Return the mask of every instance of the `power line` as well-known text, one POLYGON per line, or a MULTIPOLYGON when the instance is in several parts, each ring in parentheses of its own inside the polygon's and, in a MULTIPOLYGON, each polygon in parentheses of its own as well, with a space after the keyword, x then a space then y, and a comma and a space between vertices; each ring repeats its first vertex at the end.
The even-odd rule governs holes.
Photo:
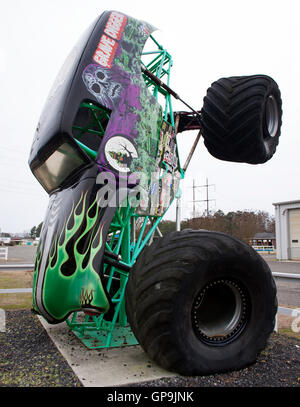
POLYGON ((195 183, 195 179, 193 179, 193 186, 190 188, 193 188, 193 218, 197 217, 196 216, 196 211, 195 204, 198 202, 206 202, 206 216, 210 215, 209 214, 209 202, 212 201, 217 201, 214 199, 209 199, 209 187, 214 186, 216 185, 214 184, 208 184, 208 178, 206 178, 206 184, 204 185, 196 186, 195 183), (198 188, 206 188, 206 199, 202 200, 196 200, 196 189, 198 188))
MULTIPOLYGON (((10 154, 10 152, 15 153, 15 152, 19 153, 24 154, 24 149, 23 151, 18 148, 20 147, 15 148, 4 146, 0 146, 0 150, 4 150, 5 152, 9 152, 10 154)), ((4 151, 0 151, 2 152, 4 151)))
POLYGON ((7 186, 11 187, 12 186, 16 186, 13 184, 17 183, 21 184, 27 188, 28 187, 32 187, 37 188, 41 185, 36 181, 36 179, 31 180, 33 181, 27 181, 20 179, 13 179, 4 177, 0 177, 0 182, 7 182, 10 184, 7 186))
POLYGON ((38 193, 38 191, 31 190, 27 189, 13 189, 13 187, 10 188, 7 186, 4 187, 0 185, 0 191, 8 192, 9 193, 21 193, 23 195, 31 195, 38 196, 42 195, 38 193))

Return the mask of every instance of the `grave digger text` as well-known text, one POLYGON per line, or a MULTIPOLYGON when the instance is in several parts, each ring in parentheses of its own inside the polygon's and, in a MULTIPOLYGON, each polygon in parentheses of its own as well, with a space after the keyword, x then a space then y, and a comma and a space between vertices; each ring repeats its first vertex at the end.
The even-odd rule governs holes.
POLYGON ((124 393, 116 391, 108 394, 107 397, 107 401, 112 402, 129 402, 133 403, 137 405, 143 401, 164 402, 174 404, 184 402, 193 402, 194 400, 193 392, 183 391, 154 391, 150 393, 145 395, 141 393, 124 393))

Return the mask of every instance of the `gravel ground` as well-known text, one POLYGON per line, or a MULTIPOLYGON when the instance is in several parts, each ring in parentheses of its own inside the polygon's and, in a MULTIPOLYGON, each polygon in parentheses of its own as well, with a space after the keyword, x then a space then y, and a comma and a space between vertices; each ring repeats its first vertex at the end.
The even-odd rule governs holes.
POLYGON ((145 383, 138 384, 137 387, 143 386, 152 387, 167 387, 171 386, 176 387, 300 387, 300 340, 282 334, 278 334, 274 332, 271 336, 267 347, 258 357, 256 363, 241 370, 220 374, 204 376, 165 378, 145 383))
MULTIPOLYGON (((0 387, 81 387, 82 385, 49 337, 36 316, 27 310, 6 311, 6 332, 0 333, 0 387)), ((273 333, 270 338, 268 346, 259 356, 256 363, 242 370, 223 374, 218 374, 207 376, 185 377, 180 376, 136 384, 133 387, 300 387, 300 340, 281 334, 273 333)))
POLYGON ((78 378, 74 375, 73 371, 57 349, 42 326, 37 317, 28 310, 19 310, 9 311, 6 311, 6 332, 0 332, 0 387, 78 387, 82 386, 78 378))

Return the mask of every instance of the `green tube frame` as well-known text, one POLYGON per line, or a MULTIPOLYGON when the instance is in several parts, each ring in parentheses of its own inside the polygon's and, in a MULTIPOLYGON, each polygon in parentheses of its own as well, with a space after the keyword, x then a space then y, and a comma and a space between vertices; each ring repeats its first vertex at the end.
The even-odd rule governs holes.
MULTIPOLYGON (((110 298, 113 309, 113 315, 108 319, 106 314, 96 315, 85 314, 84 320, 76 311, 66 321, 69 327, 89 349, 116 347, 137 344, 128 324, 125 309, 125 291, 129 273, 114 266, 107 265, 104 258, 103 275, 103 281, 106 281, 106 290, 110 298)), ((153 238, 158 226, 169 207, 165 211, 162 215, 151 216, 147 215, 141 215, 135 212, 135 207, 131 206, 130 197, 125 206, 121 206, 117 209, 108 233, 109 238, 106 243, 106 251, 120 256, 119 264, 132 267, 143 249, 153 238)), ((152 60, 146 64, 141 63, 152 73, 159 78, 164 78, 165 82, 169 87, 171 68, 173 64, 171 56, 151 35, 151 40, 156 48, 152 51, 143 53, 142 56, 153 56, 152 60)), ((80 147, 94 160, 98 153, 90 149, 80 141, 80 136, 88 131, 103 137, 105 130, 101 124, 100 116, 109 114, 93 104, 85 102, 80 107, 90 109, 93 117, 93 122, 91 126, 85 127, 73 126, 77 133, 76 140, 80 147), (97 122, 99 130, 90 129, 97 122)), ((172 106, 171 95, 155 83, 149 77, 144 76, 145 83, 156 99, 160 93, 165 99, 164 114, 164 121, 171 121, 171 125, 175 128, 172 106)), ((179 167, 182 179, 184 174, 179 161, 179 167)), ((162 178, 167 174, 166 170, 161 177, 162 178)))

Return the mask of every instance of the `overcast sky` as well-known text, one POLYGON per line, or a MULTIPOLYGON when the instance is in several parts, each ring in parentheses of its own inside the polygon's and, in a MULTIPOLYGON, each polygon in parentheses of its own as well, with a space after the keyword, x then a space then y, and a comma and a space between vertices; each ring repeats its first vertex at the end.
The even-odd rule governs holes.
MULTIPOLYGON (((206 90, 212 82, 222 77, 239 75, 266 74, 274 78, 280 87, 283 103, 283 122, 280 140, 275 156, 266 164, 256 166, 224 162, 209 155, 202 141, 196 151, 183 183, 183 218, 192 215, 192 184, 194 178, 197 186, 205 184, 207 178, 212 185, 209 189, 210 209, 227 211, 244 210, 265 210, 274 215, 273 202, 300 199, 299 185, 300 175, 299 157, 300 145, 299 129, 300 97, 299 9, 296 0, 277 1, 273 0, 228 0, 190 1, 152 0, 148 2, 129 0, 125 1, 77 0, 13 0, 1 3, 0 46, 0 123, 1 133, 0 156, 0 229, 5 232, 21 232, 39 224, 43 220, 48 200, 48 196, 30 172, 27 161, 35 129, 42 109, 53 82, 65 58, 81 34, 92 21, 106 9, 117 10, 150 23, 161 30, 160 36, 165 40, 164 45, 172 55, 174 62, 170 86, 185 100, 197 110, 201 109, 206 90)), ((178 136, 181 159, 183 163, 194 140, 196 132, 186 132, 178 136)), ((197 188, 196 200, 205 199, 205 188, 197 188)), ((174 219, 175 204, 165 218, 174 219)), ((186 110, 177 100, 174 104, 175 110, 186 110)), ((200 212, 205 209, 205 205, 199 203, 196 208, 200 212)))

